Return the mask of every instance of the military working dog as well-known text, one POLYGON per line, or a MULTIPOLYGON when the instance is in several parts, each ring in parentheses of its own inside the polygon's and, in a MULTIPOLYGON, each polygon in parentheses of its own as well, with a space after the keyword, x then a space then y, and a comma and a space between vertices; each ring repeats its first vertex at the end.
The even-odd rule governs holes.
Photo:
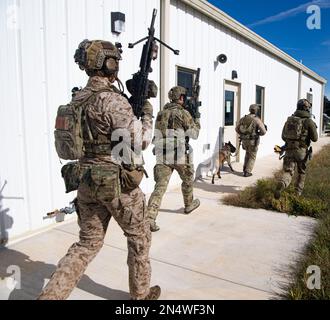
POLYGON ((221 169, 223 166, 226 161, 227 163, 232 172, 235 172, 231 164, 231 155, 235 153, 236 153, 236 147, 233 146, 230 141, 227 144, 226 142, 224 146, 219 152, 219 153, 214 154, 213 158, 212 159, 212 165, 213 169, 212 171, 213 175, 212 178, 212 184, 215 184, 215 175, 217 174, 220 180, 221 178, 221 169))
POLYGON ((223 166, 225 162, 227 162, 232 172, 234 172, 234 171, 231 164, 231 155, 236 153, 236 148, 232 145, 230 141, 229 142, 224 144, 224 145, 220 151, 216 151, 211 158, 200 164, 197 169, 196 172, 195 182, 200 181, 198 180, 203 180, 202 178, 203 172, 207 174, 207 176, 209 172, 212 172, 213 177, 212 178, 212 184, 214 184, 215 177, 216 173, 221 180, 221 175, 220 171, 223 166))

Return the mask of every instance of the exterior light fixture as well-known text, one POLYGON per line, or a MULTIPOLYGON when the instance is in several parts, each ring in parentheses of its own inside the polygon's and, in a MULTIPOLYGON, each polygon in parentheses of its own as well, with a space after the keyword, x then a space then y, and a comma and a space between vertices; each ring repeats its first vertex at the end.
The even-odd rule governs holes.
POLYGON ((238 74, 237 71, 233 70, 232 73, 232 80, 234 80, 238 78, 238 74))
POLYGON ((120 12, 111 12, 111 31, 114 33, 119 34, 125 31, 125 14, 120 12))

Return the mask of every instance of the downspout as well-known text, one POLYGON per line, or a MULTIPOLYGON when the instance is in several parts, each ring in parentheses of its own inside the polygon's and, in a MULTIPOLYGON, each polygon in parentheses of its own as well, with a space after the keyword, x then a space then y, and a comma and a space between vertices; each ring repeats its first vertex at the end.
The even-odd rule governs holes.
MULTIPOLYGON (((160 52, 160 65, 161 63, 160 72, 160 108, 161 110, 166 103, 168 98, 168 93, 170 89, 169 86, 170 61, 170 57, 167 51, 168 49, 161 45, 160 52)), ((161 16, 161 28, 160 39, 166 43, 170 43, 170 0, 160 0, 161 16)))
POLYGON ((325 88, 325 84, 322 84, 321 97, 321 104, 320 121, 320 135, 323 135, 323 127, 324 121, 323 121, 324 105, 325 88))
POLYGON ((301 94, 302 88, 302 83, 303 71, 301 70, 299 70, 298 86, 298 99, 296 100, 300 100, 302 98, 301 94))

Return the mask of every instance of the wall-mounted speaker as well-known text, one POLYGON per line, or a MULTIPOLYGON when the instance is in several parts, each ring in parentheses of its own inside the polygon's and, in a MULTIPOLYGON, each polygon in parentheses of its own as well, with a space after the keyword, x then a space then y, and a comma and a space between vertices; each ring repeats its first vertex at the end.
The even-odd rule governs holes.
POLYGON ((227 56, 225 54, 221 54, 217 57, 217 61, 222 64, 226 63, 227 61, 227 56))

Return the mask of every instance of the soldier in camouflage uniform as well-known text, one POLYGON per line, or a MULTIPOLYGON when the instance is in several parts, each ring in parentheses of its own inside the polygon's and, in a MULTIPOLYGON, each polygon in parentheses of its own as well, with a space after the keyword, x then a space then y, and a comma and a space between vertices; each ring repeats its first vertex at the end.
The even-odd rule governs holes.
POLYGON ((150 225, 145 212, 145 197, 137 184, 133 187, 128 187, 121 182, 123 168, 121 159, 116 157, 111 150, 114 146, 111 137, 116 128, 128 131, 133 145, 144 149, 150 144, 151 140, 153 109, 150 103, 146 102, 144 107, 142 120, 138 121, 134 115, 131 107, 127 100, 113 84, 117 78, 121 56, 121 50, 109 42, 84 40, 80 45, 75 55, 75 59, 81 69, 85 70, 90 78, 86 87, 74 95, 74 101, 84 101, 93 92, 95 97, 84 106, 88 124, 83 126, 84 135, 90 134, 94 140, 86 139, 84 143, 85 155, 79 162, 81 167, 84 171, 78 191, 77 206, 78 221, 80 228, 80 240, 71 247, 66 255, 59 263, 57 269, 39 297, 40 300, 60 300, 68 298, 70 294, 81 278, 87 267, 103 246, 105 236, 111 216, 115 219, 127 238, 128 254, 129 284, 130 294, 133 300, 155 300, 160 296, 160 288, 156 286, 150 288, 151 267, 149 257, 149 252, 151 241, 150 225))
POLYGON ((184 105, 186 97, 186 89, 182 87, 173 87, 169 93, 169 98, 171 102, 165 105, 162 111, 158 112, 155 128, 155 137, 153 142, 155 146, 156 164, 154 170, 155 188, 148 202, 148 216, 150 220, 151 231, 155 232, 159 230, 156 220, 162 199, 168 186, 169 181, 174 170, 177 171, 182 181, 182 191, 185 208, 185 213, 189 214, 200 206, 200 201, 193 198, 193 187, 194 167, 192 159, 192 152, 189 152, 188 138, 197 139, 199 135, 200 127, 200 118, 193 119, 189 112, 184 109, 184 105))
POLYGON ((254 166, 256 160, 258 149, 260 142, 260 136, 264 136, 267 132, 267 128, 262 121, 257 115, 260 109, 260 106, 256 104, 251 105, 249 110, 250 114, 242 118, 237 125, 236 132, 239 134, 242 145, 243 148, 246 152, 243 170, 244 177, 251 177, 254 166))
POLYGON ((275 192, 275 198, 279 199, 282 191, 290 185, 296 168, 298 173, 295 185, 296 194, 299 196, 302 194, 304 187, 306 175, 307 162, 311 155, 310 149, 311 141, 316 142, 318 139, 317 126, 311 118, 311 110, 312 106, 310 102, 305 99, 298 100, 297 110, 292 117, 289 117, 282 131, 282 138, 285 142, 285 154, 282 173, 275 192))

